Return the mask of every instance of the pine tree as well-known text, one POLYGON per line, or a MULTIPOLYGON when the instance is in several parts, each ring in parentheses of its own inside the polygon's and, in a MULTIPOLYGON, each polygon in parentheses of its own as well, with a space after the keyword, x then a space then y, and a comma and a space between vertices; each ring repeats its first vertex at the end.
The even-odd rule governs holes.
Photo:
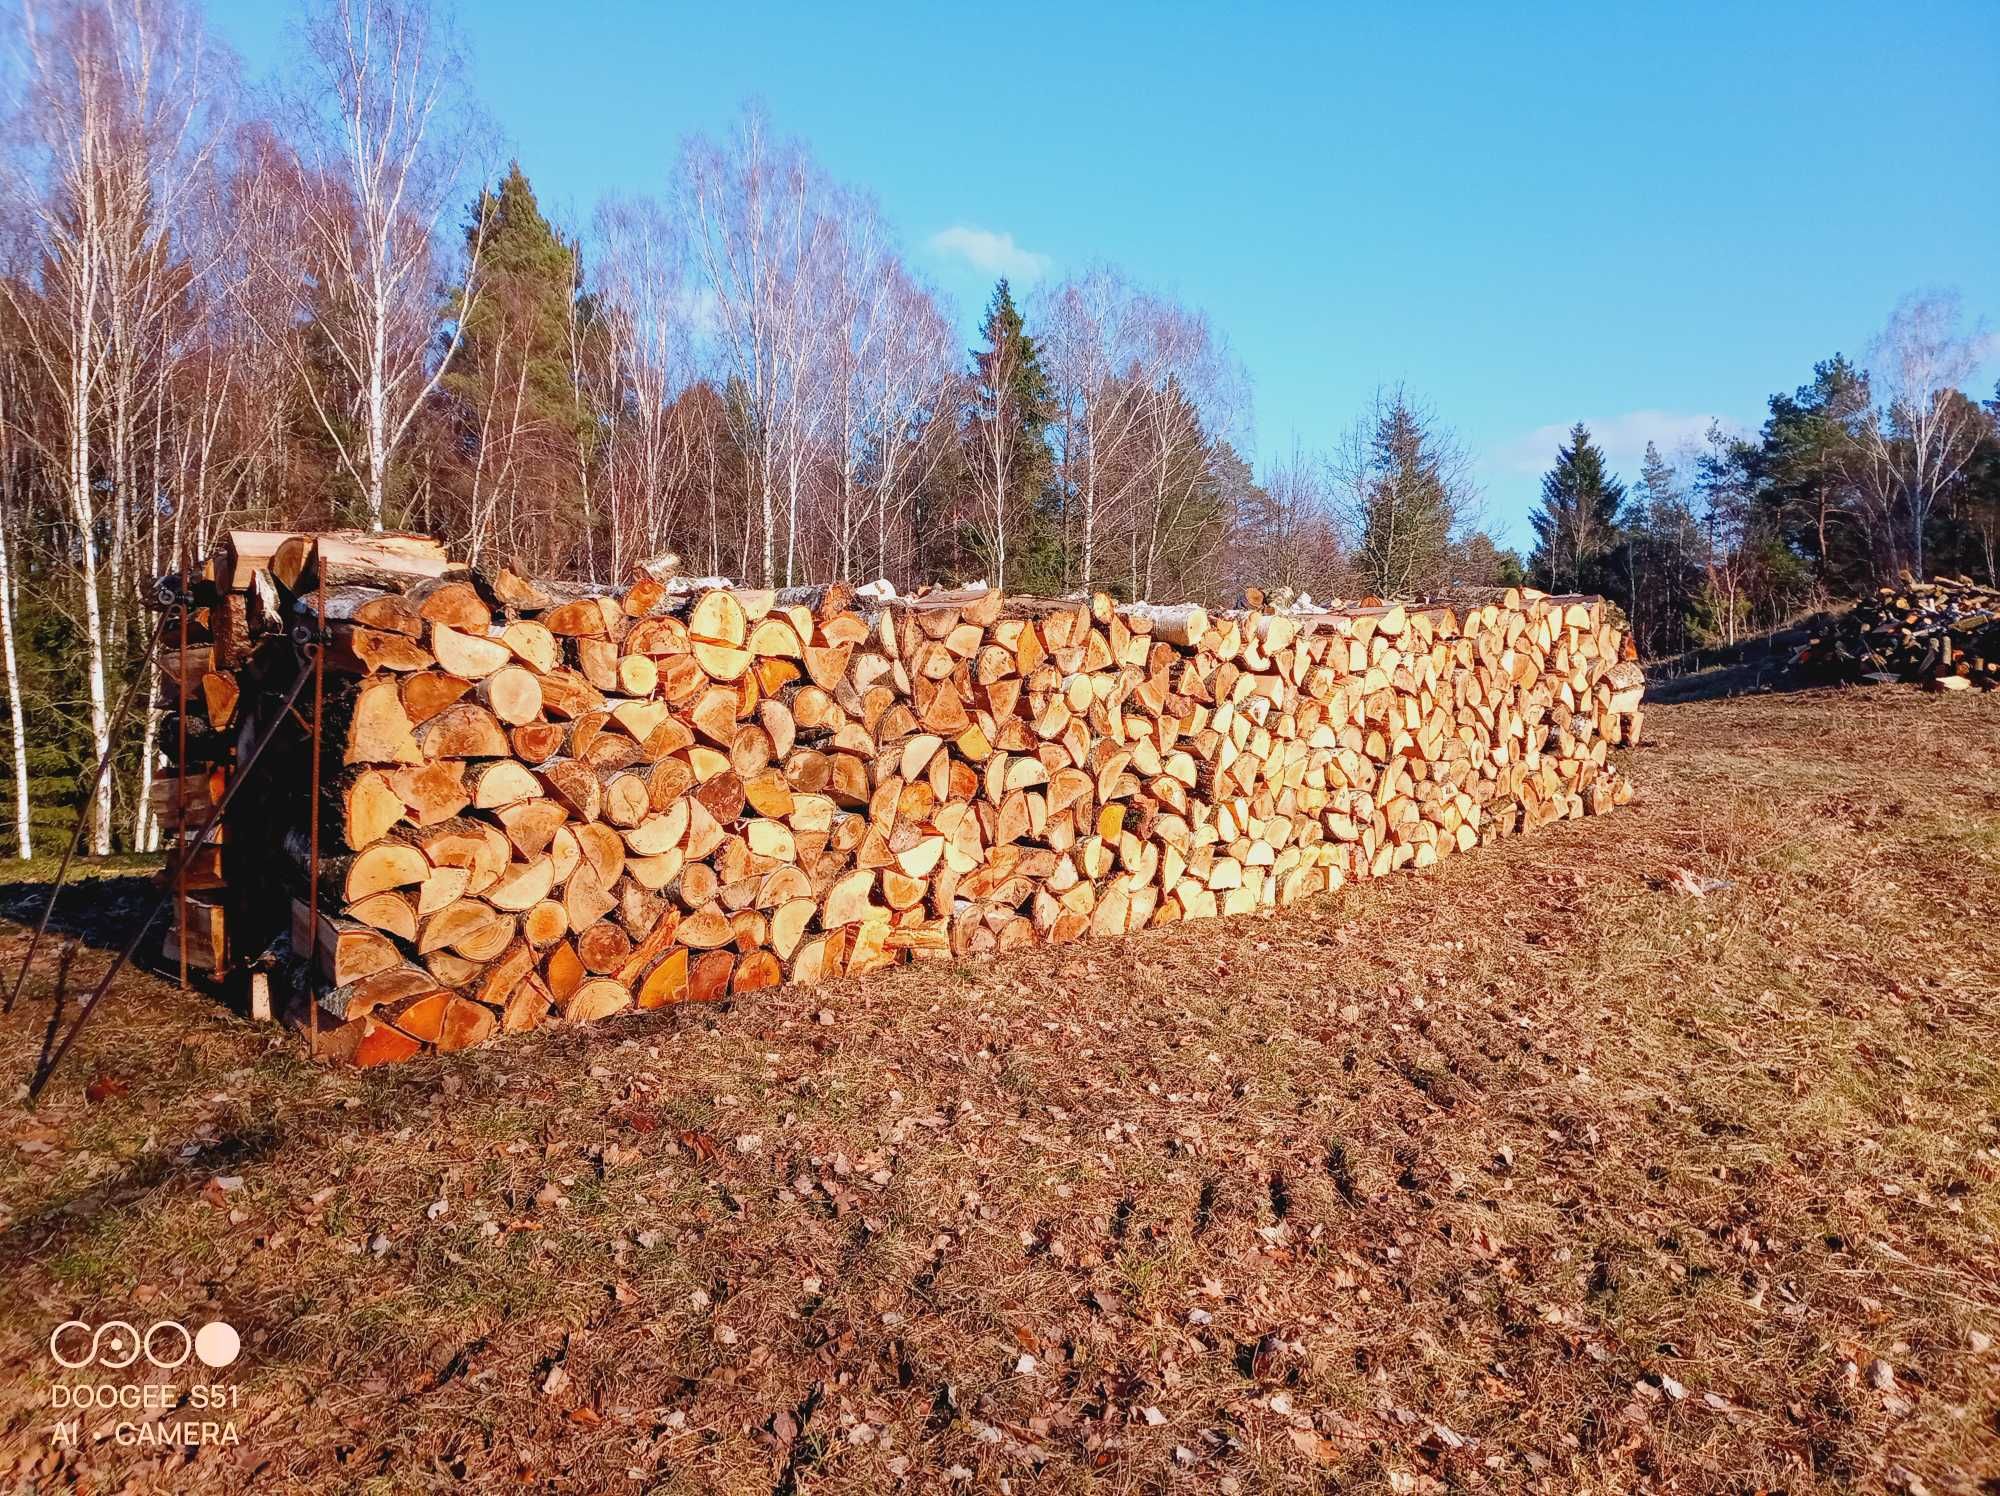
POLYGON ((1625 486, 1608 472, 1603 454, 1581 421, 1571 428, 1568 444, 1559 448, 1556 465, 1543 478, 1541 507, 1530 517, 1538 541, 1530 566, 1537 584, 1553 592, 1603 590, 1605 558, 1618 542, 1625 486))
POLYGON ((1772 395, 1763 434, 1762 469, 1767 497, 1786 541, 1814 559, 1822 583, 1839 577, 1852 586, 1864 582, 1872 558, 1854 546, 1851 525, 1860 502, 1858 488, 1861 442, 1873 404, 1867 375, 1838 355, 1815 366, 1814 380, 1791 395, 1772 395))
POLYGON ((1045 527, 1041 507, 1053 465, 1046 432, 1055 414, 1055 400, 1038 339, 1028 333, 1006 278, 998 282, 982 325, 983 346, 973 350, 972 389, 966 431, 967 465, 975 498, 966 540, 995 585, 1005 585, 1010 555, 1023 556, 1038 549, 1038 531, 1045 527))

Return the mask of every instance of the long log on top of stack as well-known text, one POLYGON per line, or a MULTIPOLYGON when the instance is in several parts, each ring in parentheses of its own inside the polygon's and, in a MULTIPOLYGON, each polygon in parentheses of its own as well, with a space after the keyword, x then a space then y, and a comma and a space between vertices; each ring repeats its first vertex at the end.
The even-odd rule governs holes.
POLYGON ((1941 690, 2000 687, 2000 591, 1963 577, 1916 581, 1906 573, 1899 585, 1883 587, 1808 640, 1793 656, 1793 665, 1811 678, 1879 683, 1902 680, 1924 683, 1941 690))
POLYGON ((477 576, 404 539, 342 535, 281 541, 245 584, 252 595, 266 577, 305 619, 324 602, 330 636, 318 910, 305 904, 303 800, 242 829, 291 880, 293 948, 310 964, 329 1049, 364 1064, 465 1047, 495 1033, 870 971, 903 961, 1124 933, 1177 920, 1263 910, 1630 798, 1609 750, 1635 732, 1644 682, 1599 599, 1509 592, 1459 607, 1384 605, 1304 615, 936 590, 883 601, 842 584, 780 591, 681 584, 643 571, 616 591, 552 587, 505 570, 477 576))

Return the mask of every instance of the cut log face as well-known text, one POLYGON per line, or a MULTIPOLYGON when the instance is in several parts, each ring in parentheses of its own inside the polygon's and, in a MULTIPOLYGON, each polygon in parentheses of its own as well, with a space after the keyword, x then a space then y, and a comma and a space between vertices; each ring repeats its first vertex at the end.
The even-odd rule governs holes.
POLYGON ((492 624, 492 613, 474 586, 465 581, 441 579, 417 583, 406 595, 423 621, 446 625, 471 633, 484 633, 492 624))
POLYGON ((429 861, 417 847, 399 843, 380 841, 349 859, 344 882, 344 898, 351 903, 383 890, 421 884, 432 869, 429 861))
POLYGON ((717 1001, 728 994, 736 963, 736 955, 728 950, 711 950, 693 959, 690 966, 688 1000, 699 1002, 717 1001))
POLYGON ((685 947, 674 948, 646 974, 637 991, 637 1005, 643 1008, 654 1008, 686 1001, 689 988, 689 950, 685 947))
POLYGON ((349 765, 378 764, 421 764, 425 758, 414 737, 412 723, 403 707, 397 680, 387 677, 366 681, 359 690, 349 724, 343 762, 349 765))
POLYGON ((471 803, 480 810, 500 810, 540 796, 541 784, 528 769, 516 760, 497 758, 480 767, 474 779, 471 803))
MULTIPOLYGON (((334 641, 327 695, 331 742, 321 819, 337 816, 317 912, 295 907, 294 947, 312 963, 330 1053, 379 1057, 457 1048, 541 1024, 850 976, 939 955, 973 960, 1030 943, 1116 937, 1157 924, 1273 909, 1563 818, 1602 813, 1632 797, 1620 750, 1640 735, 1644 685, 1613 615, 1595 600, 1510 591, 1423 607, 1393 603, 1323 612, 1018 598, 975 587, 880 600, 837 586, 776 590, 684 585, 644 569, 617 592, 451 569, 434 541, 362 534, 256 538, 246 532, 216 559, 244 579, 164 663, 168 700, 190 683, 190 769, 154 787, 164 827, 199 825, 227 788, 231 730, 243 745, 274 717, 292 621, 325 602, 334 641)), ((1940 691, 1986 684, 1995 651, 1958 584, 1915 584, 1879 601, 1861 643, 1853 627, 1821 652, 1910 640, 1912 669, 1940 691)), ((249 940, 226 939, 220 890, 269 876, 257 850, 284 845, 290 894, 305 894, 303 824, 263 825, 272 801, 250 796, 193 877, 211 898, 187 905, 191 965, 222 973, 249 940)))
POLYGON ((531 862, 510 864, 497 880, 484 891, 483 898, 497 909, 518 913, 526 911, 548 898, 554 886, 554 860, 542 855, 531 862))
POLYGON ((530 946, 539 951, 551 947, 569 932, 567 909, 560 901, 546 899, 533 906, 523 914, 521 926, 523 936, 530 946))
POLYGON ((455 996, 449 1000, 436 1043, 439 1052, 455 1052, 484 1042, 494 1033, 499 1020, 492 1008, 455 996))
POLYGON ((404 802, 391 785, 388 775, 370 768, 355 776, 343 789, 343 838, 349 848, 359 851, 382 839, 405 816, 404 802))
POLYGON ((399 693, 407 717, 413 725, 428 721, 467 695, 473 684, 469 679, 430 669, 405 676, 399 685, 399 693))
POLYGON ((514 727, 534 722, 541 716, 543 699, 539 680, 531 671, 519 665, 503 664, 486 675, 475 688, 477 699, 503 724, 514 727))
POLYGON ((462 702, 446 709, 417 728, 414 737, 426 760, 506 757, 509 750, 508 740, 494 714, 484 706, 469 702, 462 702))
POLYGON ((595 1022, 633 1006, 633 995, 628 989, 614 980, 604 977, 594 977, 582 982, 566 1001, 559 1003, 564 1020, 574 1023, 595 1022))

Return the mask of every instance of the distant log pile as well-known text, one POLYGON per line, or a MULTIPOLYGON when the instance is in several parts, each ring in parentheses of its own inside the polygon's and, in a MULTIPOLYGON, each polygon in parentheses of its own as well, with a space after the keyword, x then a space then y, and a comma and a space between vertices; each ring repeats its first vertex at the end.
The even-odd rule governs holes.
POLYGON ((1901 585, 1883 588, 1807 641, 1793 656, 1794 667, 1817 679, 1880 682, 1903 680, 1923 683, 1944 691, 2000 686, 2000 591, 1963 577, 1916 581, 1906 574, 1901 585))
POLYGON ((882 601, 840 584, 778 591, 694 584, 642 571, 619 589, 575 589, 457 568, 421 536, 230 536, 213 566, 211 617, 243 643, 178 663, 200 673, 205 728, 220 735, 234 716, 266 724, 297 660, 282 631, 326 619, 327 682, 316 784, 303 735, 278 759, 269 788, 231 812, 218 871, 257 888, 244 957, 280 924, 330 1052, 366 1065, 467 1046, 497 1033, 872 971, 909 959, 959 957, 1270 908, 1562 818, 1600 813, 1631 795, 1608 750, 1635 737, 1644 680, 1599 599, 1509 592, 1424 608, 1389 605, 1301 615, 938 590, 882 601), (317 908, 309 899, 311 797, 320 805, 317 908))

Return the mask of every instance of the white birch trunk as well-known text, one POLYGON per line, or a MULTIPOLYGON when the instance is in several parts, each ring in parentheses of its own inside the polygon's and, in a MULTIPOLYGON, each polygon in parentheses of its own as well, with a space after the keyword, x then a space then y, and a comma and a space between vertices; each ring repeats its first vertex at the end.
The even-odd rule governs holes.
POLYGON ((10 710, 15 789, 18 856, 25 860, 33 856, 29 787, 21 680, 17 659, 14 628, 15 608, 15 589, 5 517, 0 514, 0 653, 4 659, 10 710))

